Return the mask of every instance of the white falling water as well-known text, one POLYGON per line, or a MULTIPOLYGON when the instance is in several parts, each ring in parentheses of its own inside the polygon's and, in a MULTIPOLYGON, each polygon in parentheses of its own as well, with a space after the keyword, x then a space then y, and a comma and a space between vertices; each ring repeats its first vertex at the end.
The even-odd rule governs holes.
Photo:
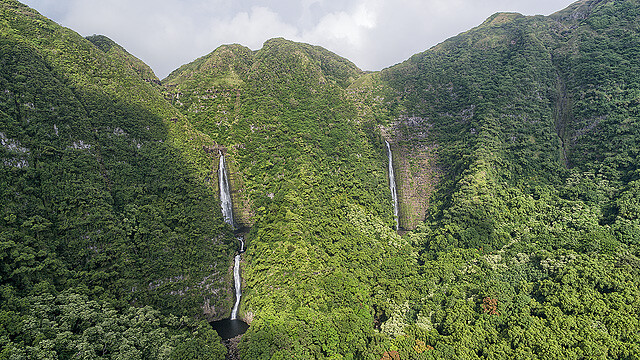
POLYGON ((399 207, 397 194, 397 190, 395 181, 395 177, 393 167, 393 162, 392 153, 390 148, 390 144, 385 140, 387 150, 388 160, 389 160, 388 164, 389 178, 390 188, 394 209, 394 215, 396 223, 396 230, 400 229, 399 228, 398 207, 399 207))
MULTIPOLYGON (((219 181, 221 205, 223 215, 225 222, 234 227, 231 196, 229 188, 229 184, 225 164, 225 156, 219 151, 220 156, 219 169, 219 181)), ((234 259, 234 268, 233 272, 234 278, 235 294, 236 300, 231 315, 231 320, 236 320, 241 297, 241 289, 240 262, 241 258, 240 253, 244 252, 244 242, 240 237, 236 238, 240 241, 241 247, 239 252, 234 259)))
POLYGON ((241 253, 245 251, 244 246, 244 242, 242 238, 243 237, 237 237, 237 240, 239 240, 241 244, 240 250, 240 254, 241 253))
POLYGON ((241 258, 240 254, 235 255, 234 273, 235 293, 236 299, 231 315, 231 320, 236 320, 241 297, 241 289, 240 266, 240 258, 241 258))
POLYGON ((231 196, 229 188, 229 184, 225 164, 225 158, 223 154, 219 151, 220 156, 219 167, 219 180, 220 196, 222 212, 225 222, 229 224, 233 227, 234 225, 233 217, 231 196))

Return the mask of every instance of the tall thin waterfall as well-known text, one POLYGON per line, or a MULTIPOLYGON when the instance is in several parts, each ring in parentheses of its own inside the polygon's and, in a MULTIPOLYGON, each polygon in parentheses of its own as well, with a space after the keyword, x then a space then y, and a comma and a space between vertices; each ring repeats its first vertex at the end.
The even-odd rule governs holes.
POLYGON ((222 212, 225 222, 229 224, 233 227, 234 225, 231 196, 229 188, 229 183, 226 170, 225 163, 225 158, 221 151, 219 151, 220 156, 219 167, 219 180, 220 196, 222 212))
POLYGON ((236 299, 231 315, 231 320, 236 320, 241 297, 241 289, 240 266, 240 258, 241 258, 240 254, 235 255, 234 271, 234 275, 235 293, 236 299))
POLYGON ((390 188, 394 209, 394 215, 396 223, 396 230, 399 230, 399 226, 398 209, 399 208, 395 178, 393 166, 393 160, 392 153, 390 148, 390 144, 385 140, 387 150, 388 160, 388 167, 390 188))
POLYGON ((236 320, 241 297, 241 286, 240 267, 241 253, 245 252, 244 246, 244 242, 241 236, 236 238, 240 243, 240 248, 239 253, 235 256, 234 271, 234 278, 235 292, 236 300, 232 312, 231 316, 231 320, 236 320))
MULTIPOLYGON (((219 165, 219 181, 221 205, 223 215, 225 222, 234 227, 231 196, 229 188, 229 183, 225 165, 225 158, 221 151, 219 151, 220 158, 219 165)), ((234 268, 233 272, 234 278, 235 294, 236 300, 231 315, 231 320, 236 320, 241 297, 241 288, 240 265, 241 256, 240 253, 244 252, 244 241, 240 238, 238 238, 241 244, 239 253, 235 255, 234 262, 234 268)))

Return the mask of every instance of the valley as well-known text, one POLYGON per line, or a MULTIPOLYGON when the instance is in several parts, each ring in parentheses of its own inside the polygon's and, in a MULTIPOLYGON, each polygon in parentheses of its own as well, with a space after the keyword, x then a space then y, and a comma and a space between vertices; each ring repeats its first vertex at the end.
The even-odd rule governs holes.
POLYGON ((364 72, 348 60, 320 47, 275 37, 255 51, 241 45, 224 45, 159 79, 148 66, 104 35, 85 38, 14 0, 0 0, 0 237, 0 359, 57 358, 223 359, 229 355, 222 338, 241 359, 566 359, 589 358, 636 359, 640 354, 640 126, 640 3, 636 0, 582 0, 547 17, 499 12, 472 29, 382 71, 364 72))

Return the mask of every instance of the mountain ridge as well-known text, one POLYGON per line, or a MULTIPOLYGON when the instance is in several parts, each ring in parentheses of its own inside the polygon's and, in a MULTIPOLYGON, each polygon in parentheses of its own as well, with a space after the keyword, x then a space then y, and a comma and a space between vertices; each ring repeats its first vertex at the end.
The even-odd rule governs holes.
POLYGON ((77 348, 99 346, 102 352, 127 357, 168 358, 169 354, 205 338, 213 341, 207 350, 214 354, 224 349, 214 332, 202 332, 200 337, 192 335, 206 312, 212 317, 222 317, 231 299, 228 267, 233 238, 208 199, 214 196, 204 178, 210 172, 208 156, 200 147, 207 143, 161 95, 154 84, 145 81, 129 64, 132 59, 106 53, 73 31, 61 27, 18 2, 8 0, 0 2, 1 93, 0 106, 2 145, 1 194, 3 206, 0 227, 3 265, 1 271, 2 357, 13 356, 33 357, 44 352, 54 357, 67 357, 78 353, 77 348), (133 336, 145 326, 134 321, 135 317, 145 317, 156 324, 154 335, 133 336), (66 341, 49 346, 59 333, 58 327, 69 328, 66 341), (171 312, 191 315, 182 326, 172 319, 171 312), (83 332, 101 333, 97 338, 83 338, 83 332), (40 325, 31 328, 26 324, 36 318, 40 325), (207 250, 194 254, 191 248, 207 250), (133 344, 128 348, 119 346, 126 342, 133 344), (211 268, 201 267, 205 262, 210 262, 211 268))
POLYGON ((71 358, 84 345, 94 357, 187 358, 225 358, 218 335, 201 321, 227 317, 232 304, 231 259, 238 247, 231 228, 222 222, 217 185, 219 153, 224 155, 231 186, 234 218, 244 237, 240 318, 252 324, 235 349, 243 358, 366 359, 481 359, 605 357, 623 359, 638 357, 640 306, 640 179, 639 140, 640 4, 637 0, 582 0, 547 17, 498 12, 479 25, 381 72, 364 72, 348 60, 319 47, 275 37, 255 52, 241 45, 225 45, 175 70, 159 83, 143 63, 104 36, 83 38, 11 0, 0 1, 0 186, 3 208, 0 218, 0 344, 0 357, 47 355, 71 358), (391 144, 400 202, 400 233, 395 231, 385 141, 391 144), (55 329, 68 327, 68 342, 55 329))
POLYGON ((111 53, 115 56, 121 57, 124 61, 126 63, 146 81, 155 83, 159 85, 160 82, 158 78, 150 67, 139 59, 132 55, 119 45, 114 42, 114 41, 103 35, 92 35, 85 38, 88 40, 105 53, 111 53))

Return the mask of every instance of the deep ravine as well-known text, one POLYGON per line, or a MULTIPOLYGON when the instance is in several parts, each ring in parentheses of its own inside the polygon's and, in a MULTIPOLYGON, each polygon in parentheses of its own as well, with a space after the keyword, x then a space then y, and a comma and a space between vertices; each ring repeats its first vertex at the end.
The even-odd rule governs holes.
MULTIPOLYGON (((236 237, 239 242, 240 247, 234 258, 234 264, 233 271, 235 294, 235 301, 230 318, 211 322, 213 328, 220 336, 228 350, 226 359, 239 359, 238 347, 237 346, 242 336, 247 330, 249 325, 242 320, 238 318, 238 314, 241 297, 241 278, 240 269, 241 255, 245 250, 244 238, 241 235, 236 237)), ((232 203, 230 188, 226 166, 225 157, 220 150, 219 173, 218 171, 219 181, 221 208, 224 220, 228 224, 235 230, 236 229, 233 218, 232 203)))
MULTIPOLYGON (((219 171, 219 181, 221 205, 223 215, 225 222, 234 227, 230 188, 225 163, 225 157, 220 150, 219 171)), ((244 250, 244 243, 242 239, 238 238, 241 246, 239 252, 235 255, 234 262, 234 268, 233 272, 235 292, 235 300, 230 319, 235 321, 237 318, 238 310, 241 298, 241 285, 240 268, 241 254, 244 250)))
POLYGON ((391 194, 394 208, 394 216, 396 224, 396 230, 399 230, 399 212, 398 208, 399 206, 398 202, 397 191, 393 166, 393 159, 391 150, 389 142, 385 139, 386 149, 387 147, 388 165, 389 181, 391 194))

